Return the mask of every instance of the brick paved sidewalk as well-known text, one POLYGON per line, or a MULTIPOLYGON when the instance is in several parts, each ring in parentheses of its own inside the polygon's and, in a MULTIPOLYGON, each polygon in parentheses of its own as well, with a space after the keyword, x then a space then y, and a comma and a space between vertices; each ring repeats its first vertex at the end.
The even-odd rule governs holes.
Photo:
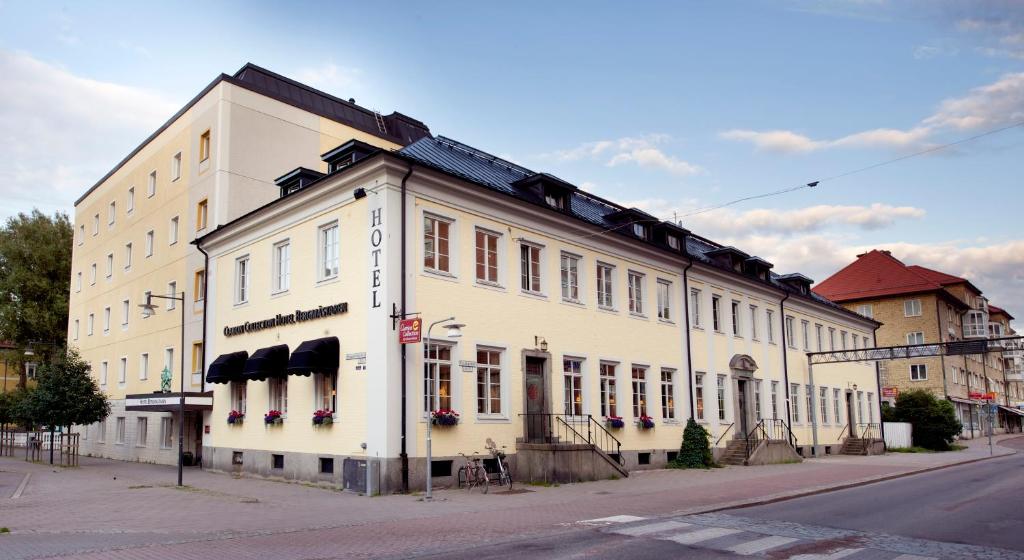
MULTIPOLYGON (((440 550, 447 546, 481 544, 533 534, 540 535, 564 530, 576 521, 609 515, 627 514, 652 516, 699 511, 740 502, 768 499, 988 457, 987 440, 973 440, 967 450, 940 454, 895 454, 871 457, 830 457, 797 464, 716 469, 708 471, 643 471, 626 479, 550 487, 526 487, 529 492, 514 495, 469 493, 457 490, 441 490, 432 504, 413 496, 361 497, 304 485, 234 477, 190 469, 185 474, 187 489, 174 489, 175 468, 86 458, 79 469, 63 469, 0 458, 0 474, 6 481, 0 492, 12 487, 11 474, 32 473, 31 481, 17 501, 0 494, 0 527, 9 527, 14 533, 0 536, 0 557, 22 559, 71 554, 84 558, 263 558, 320 558, 406 555, 412 551, 440 550), (466 533, 460 520, 471 512, 476 531, 466 533), (85 551, 99 551, 93 556, 81 556, 85 551)), ((997 452, 1012 453, 1010 449, 995 447, 997 452)), ((1021 436, 999 436, 999 441, 1021 436)))

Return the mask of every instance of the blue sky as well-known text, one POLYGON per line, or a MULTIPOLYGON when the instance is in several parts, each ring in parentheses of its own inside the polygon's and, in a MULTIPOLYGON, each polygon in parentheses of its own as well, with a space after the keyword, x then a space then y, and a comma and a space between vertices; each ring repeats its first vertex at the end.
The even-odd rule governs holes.
MULTIPOLYGON (((9 202, 0 211, 3 216, 33 208, 70 211, 73 200, 173 112, 221 72, 232 73, 248 60, 385 113, 395 109, 427 122, 434 133, 452 137, 538 170, 546 170, 613 200, 643 208, 665 218, 742 197, 830 177, 1024 120, 1024 8, 1008 2, 844 0, 836 1, 616 3, 547 2, 489 3, 202 3, 174 5, 111 2, 100 5, 0 2, 0 70, 12 86, 0 89, 0 146, 9 156, 0 161, 0 192, 9 202)), ((996 302, 1024 315, 1024 238, 1020 182, 1024 126, 947 150, 822 183, 817 187, 682 219, 687 228, 770 259, 783 271, 801 270, 819 281, 867 248, 886 247, 904 260, 971 277, 996 302)))

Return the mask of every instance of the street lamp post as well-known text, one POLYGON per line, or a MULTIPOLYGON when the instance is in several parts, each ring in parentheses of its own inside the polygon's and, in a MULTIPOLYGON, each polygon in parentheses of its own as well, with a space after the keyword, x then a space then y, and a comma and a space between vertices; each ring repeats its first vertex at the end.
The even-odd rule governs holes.
POLYGON ((179 417, 177 475, 177 486, 183 486, 183 447, 185 412, 185 336, 185 293, 183 290, 180 297, 168 295, 163 296, 146 293, 146 303, 138 305, 142 310, 143 317, 152 317, 156 311, 156 306, 152 304, 151 298, 166 299, 181 303, 181 344, 179 357, 180 365, 179 417))
MULTIPOLYGON (((425 500, 432 500, 432 430, 433 420, 431 411, 431 416, 428 416, 426 439, 426 491, 425 500)), ((461 327, 466 326, 461 324, 451 323, 447 325, 448 331, 447 338, 457 338, 461 337, 461 327)), ((431 339, 431 332, 434 326, 444 323, 448 323, 455 320, 455 316, 433 322, 429 325, 427 333, 426 343, 428 351, 431 339)), ((431 399, 430 408, 433 409, 434 405, 433 399, 431 399)), ((431 383, 436 377, 436 373, 432 376, 431 383)))

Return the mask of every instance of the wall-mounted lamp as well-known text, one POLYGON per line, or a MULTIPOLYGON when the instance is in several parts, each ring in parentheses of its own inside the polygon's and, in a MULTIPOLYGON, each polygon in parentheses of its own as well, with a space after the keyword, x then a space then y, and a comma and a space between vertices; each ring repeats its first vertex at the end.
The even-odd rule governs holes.
POLYGON ((367 195, 365 188, 360 187, 355 189, 353 194, 355 199, 358 200, 366 197, 367 195))
POLYGON ((543 352, 547 352, 548 348, 548 344, 545 338, 539 336, 535 336, 535 348, 536 348, 543 352))

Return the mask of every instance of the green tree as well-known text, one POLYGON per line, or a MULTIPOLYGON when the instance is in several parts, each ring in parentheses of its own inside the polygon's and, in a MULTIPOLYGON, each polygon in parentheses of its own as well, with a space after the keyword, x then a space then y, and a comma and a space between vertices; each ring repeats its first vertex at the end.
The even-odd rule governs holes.
POLYGON ((900 393, 896 400, 896 405, 891 414, 893 421, 911 423, 913 428, 913 443, 918 446, 939 451, 949 450, 954 438, 962 429, 961 423, 957 420, 954 407, 949 401, 937 399, 932 393, 922 390, 914 390, 900 393))
POLYGON ((31 405, 32 407, 32 396, 34 388, 26 388, 22 387, 15 390, 4 393, 0 393, 0 425, 14 424, 29 428, 33 426, 31 405))
POLYGON ((684 429, 683 438, 679 453, 673 465, 676 468, 710 468, 714 463, 710 443, 710 435, 706 429, 698 424, 691 418, 684 429))
POLYGON ((37 385, 28 398, 28 408, 32 423, 53 428, 89 424, 102 420, 110 413, 110 406, 106 397, 90 374, 90 367, 73 349, 49 363, 41 365, 37 372, 37 385))
POLYGON ((66 341, 73 227, 66 214, 58 213, 51 218, 34 209, 30 216, 23 213, 9 219, 4 227, 0 228, 0 337, 17 343, 23 347, 30 341, 49 341, 63 347, 66 341))

